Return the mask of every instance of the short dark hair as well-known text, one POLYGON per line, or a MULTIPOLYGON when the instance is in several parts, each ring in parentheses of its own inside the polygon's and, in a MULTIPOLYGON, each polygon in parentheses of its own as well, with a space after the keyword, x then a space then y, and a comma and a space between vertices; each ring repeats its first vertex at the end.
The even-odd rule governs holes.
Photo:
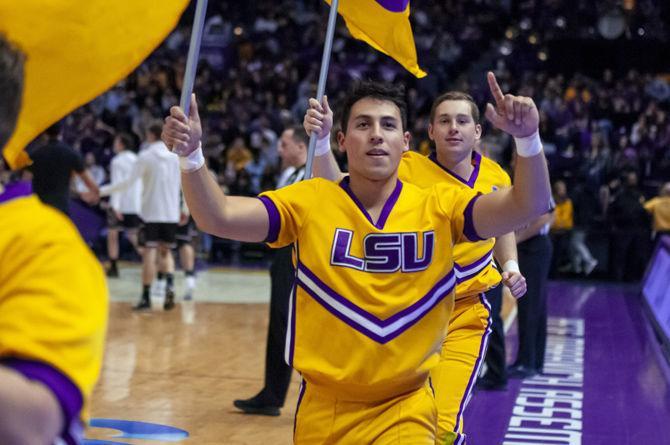
POLYGON ((4 147, 10 138, 15 128, 21 106, 24 81, 24 69, 25 55, 19 48, 14 45, 0 32, 0 149, 4 147))
POLYGON ((149 125, 146 131, 151 134, 157 139, 155 140, 161 140, 162 126, 162 125, 161 121, 154 121, 149 124, 149 125))
POLYGON ((44 133, 49 139, 56 139, 60 137, 63 131, 64 123, 63 125, 63 120, 59 120, 47 128, 44 133))
POLYGON ((134 140, 131 135, 125 132, 119 132, 121 133, 117 133, 115 137, 119 139, 124 147, 124 149, 131 150, 134 144, 134 140))
POLYGON ((430 123, 432 124, 434 120, 437 108, 442 102, 449 101, 464 101, 469 103, 471 111, 471 115, 476 125, 480 123, 480 113, 477 105, 469 94, 459 91, 449 91, 436 98, 433 102, 430 113, 430 123))
POLYGON ((405 94, 404 86, 400 85, 396 85, 384 82, 367 81, 356 81, 345 97, 342 107, 340 123, 342 131, 346 134, 348 121, 350 117, 351 109, 357 101, 367 98, 371 98, 391 102, 397 106, 400 112, 402 128, 404 132, 407 127, 407 105, 404 98, 405 94))
POLYGON ((303 126, 299 125, 294 125, 286 128, 286 130, 292 130, 292 137, 296 143, 304 143, 307 147, 309 144, 309 137, 306 132, 303 126))

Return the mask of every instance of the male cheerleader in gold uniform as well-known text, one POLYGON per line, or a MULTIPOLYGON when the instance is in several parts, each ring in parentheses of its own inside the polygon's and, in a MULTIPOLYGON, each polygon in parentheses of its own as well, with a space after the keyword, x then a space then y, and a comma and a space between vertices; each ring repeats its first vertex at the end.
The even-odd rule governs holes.
MULTIPOLYGON (((431 372, 432 383, 435 390, 438 409, 438 444, 464 444, 463 413, 471 394, 485 354, 489 336, 492 329, 492 317, 490 305, 483 293, 503 282, 517 299, 525 294, 526 283, 518 268, 516 246, 513 232, 501 236, 472 242, 466 241, 458 243, 454 248, 454 265, 457 278, 454 310, 449 321, 448 334, 444 340, 439 364, 431 372), (502 278, 493 260, 494 256, 503 267, 502 278)), ((506 172, 495 162, 474 150, 482 132, 477 106, 469 95, 461 92, 448 92, 438 97, 433 103, 430 115, 429 136, 437 149, 427 157, 409 150, 403 154, 398 171, 399 178, 422 188, 429 188, 437 184, 444 184, 456 190, 473 191, 484 194, 510 187, 512 182, 506 172)), ((329 135, 332 124, 332 114, 326 98, 321 105, 313 98, 304 120, 305 129, 309 132, 316 131, 319 139, 315 161, 316 175, 339 181, 343 176, 330 149, 329 135)))
POLYGON ((452 257, 453 245, 464 239, 480 240, 507 233, 533 216, 546 210, 549 194, 548 174, 537 132, 538 111, 530 99, 514 97, 507 104, 492 74, 490 80, 498 108, 490 107, 486 114, 498 128, 509 129, 514 120, 518 123, 512 133, 519 138, 516 186, 484 195, 439 184, 427 190, 398 180, 398 165, 409 140, 404 102, 396 89, 381 84, 359 83, 346 98, 338 144, 347 153, 351 175, 338 183, 316 178, 264 194, 259 198, 226 197, 206 170, 200 144, 202 132, 194 98, 188 119, 178 107, 173 107, 163 130, 163 140, 181 156, 182 182, 190 210, 200 228, 217 236, 252 242, 265 241, 276 247, 296 243, 297 284, 292 297, 286 353, 287 361, 302 374, 303 384, 296 417, 295 444, 434 444, 437 419, 435 401, 428 381, 429 371, 439 363, 439 354, 453 306, 453 289, 458 279, 452 257))

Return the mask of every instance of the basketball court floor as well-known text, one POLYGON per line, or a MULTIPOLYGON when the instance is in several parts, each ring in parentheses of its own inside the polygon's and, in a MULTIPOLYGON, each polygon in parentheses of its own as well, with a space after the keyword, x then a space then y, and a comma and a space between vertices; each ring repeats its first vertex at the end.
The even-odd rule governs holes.
MULTIPOLYGON (((174 311, 164 312, 159 300, 152 311, 137 314, 130 310, 139 295, 140 267, 126 264, 121 269, 121 278, 108 281, 112 300, 104 366, 91 408, 91 427, 86 431, 87 445, 136 444, 169 444, 290 445, 299 378, 295 375, 281 417, 245 416, 232 407, 233 399, 253 396, 263 385, 264 356, 268 313, 269 277, 266 270, 211 269, 199 275, 195 301, 180 302, 174 311)), ((661 354, 645 318, 637 288, 616 285, 573 282, 551 282, 549 292, 549 334, 544 375, 524 380, 511 380, 506 391, 475 392, 465 413, 465 426, 470 445, 570 444, 575 445, 670 444, 670 369, 661 354)), ((513 322, 508 333, 508 359, 515 357, 516 329, 513 322)), ((178 271, 176 278, 178 295, 184 278, 178 271)))

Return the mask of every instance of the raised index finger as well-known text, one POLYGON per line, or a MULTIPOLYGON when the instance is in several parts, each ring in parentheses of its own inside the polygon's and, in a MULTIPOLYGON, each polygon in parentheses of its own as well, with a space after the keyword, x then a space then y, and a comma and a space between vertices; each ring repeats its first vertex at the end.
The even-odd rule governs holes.
POLYGON ((504 107, 504 96, 502 91, 493 72, 489 71, 487 74, 487 78, 491 93, 493 97, 496 102, 497 107, 501 108, 504 107))

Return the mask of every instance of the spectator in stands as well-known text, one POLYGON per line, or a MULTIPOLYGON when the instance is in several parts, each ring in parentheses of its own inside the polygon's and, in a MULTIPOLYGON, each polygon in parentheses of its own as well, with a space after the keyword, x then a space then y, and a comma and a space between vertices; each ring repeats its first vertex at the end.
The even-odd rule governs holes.
POLYGON ((587 232, 593 226, 598 210, 598 201, 594 192, 587 187, 585 183, 577 183, 573 190, 572 196, 573 210, 573 228, 571 231, 569 251, 572 265, 572 271, 578 274, 590 275, 598 264, 598 260, 595 259, 586 243, 587 232))
POLYGON ((554 248, 554 257, 552 271, 557 269, 561 272, 569 272, 572 268, 568 251, 571 234, 573 227, 573 204, 567 192, 567 186, 563 180, 556 180, 553 185, 553 197, 556 206, 554 219, 551 225, 550 233, 554 248))
POLYGON ((653 229, 656 240, 662 235, 670 235, 670 182, 666 182, 661 187, 657 197, 651 199, 644 203, 645 210, 651 214, 653 218, 653 229))
POLYGON ((616 281, 629 280, 634 280, 640 277, 647 258, 647 249, 649 237, 649 224, 647 215, 643 206, 644 198, 638 187, 638 175, 633 171, 624 172, 620 188, 614 197, 608 209, 608 214, 612 229, 611 248, 611 262, 613 277, 616 281))

